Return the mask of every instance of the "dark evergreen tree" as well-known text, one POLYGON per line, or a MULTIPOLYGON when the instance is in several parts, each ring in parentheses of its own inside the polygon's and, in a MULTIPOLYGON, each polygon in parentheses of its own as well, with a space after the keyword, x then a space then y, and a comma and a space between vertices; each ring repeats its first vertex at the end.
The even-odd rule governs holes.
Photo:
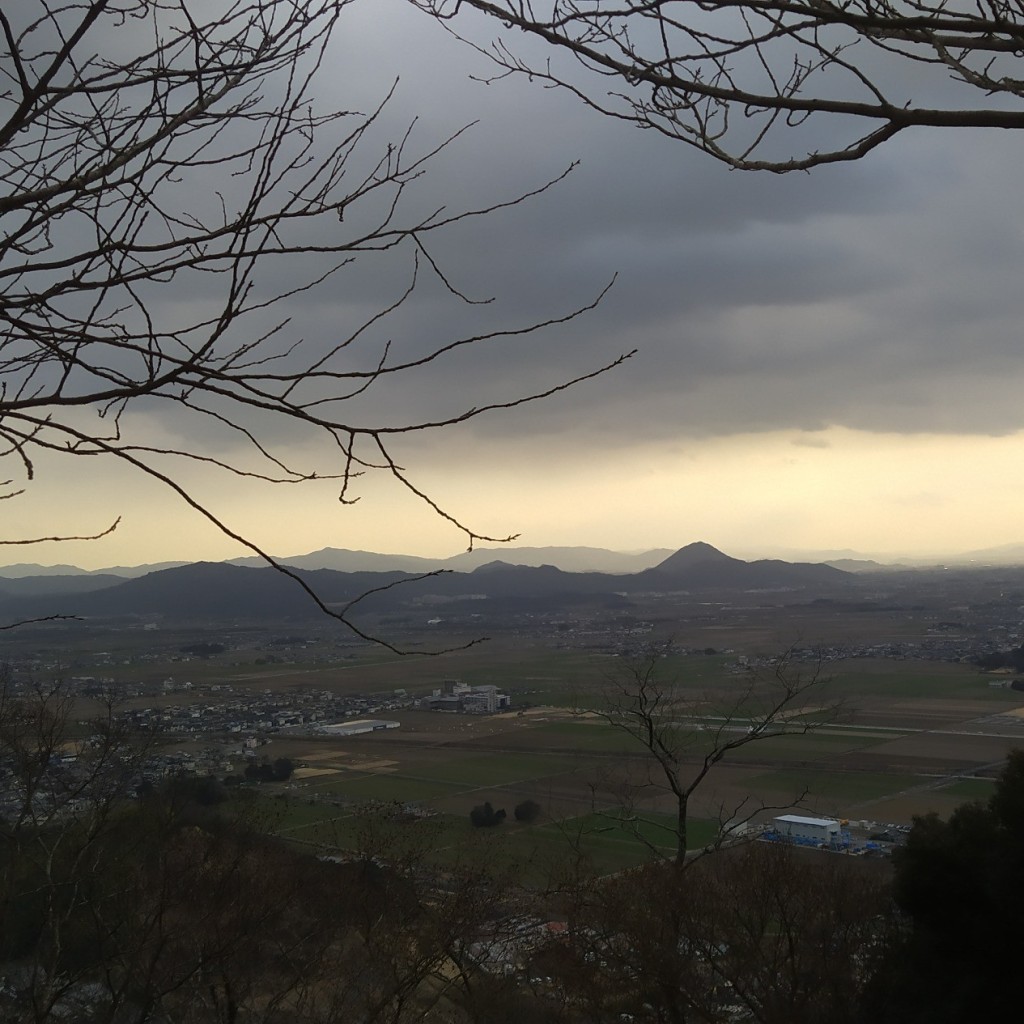
POLYGON ((491 827, 501 824, 507 816, 505 809, 495 810, 490 802, 485 802, 484 804, 474 807, 470 813, 470 819, 473 826, 478 827, 491 827))
POLYGON ((1024 953, 1024 889, 1024 750, 1012 751, 988 803, 974 802, 958 808, 946 822, 933 814, 917 819, 905 846, 894 855, 894 898, 906 918, 906 930, 870 987, 865 1019, 906 1024, 961 1024, 966 1021, 1016 1020, 1020 1012, 1020 989, 1016 974, 1024 953))
POLYGON ((527 823, 535 821, 540 815, 542 811, 541 805, 535 801, 528 799, 518 804, 514 810, 514 816, 517 821, 527 823))

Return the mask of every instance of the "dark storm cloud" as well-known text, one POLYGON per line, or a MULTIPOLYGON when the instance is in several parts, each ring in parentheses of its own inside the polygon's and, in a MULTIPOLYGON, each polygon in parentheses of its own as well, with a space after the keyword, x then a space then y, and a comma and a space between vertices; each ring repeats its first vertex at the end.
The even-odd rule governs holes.
MULTIPOLYGON (((1000 433, 1024 427, 1014 394, 1020 390, 1019 269, 1024 263, 1015 174, 1021 142, 1011 136, 979 133, 907 134, 862 163, 777 178, 732 172, 681 145, 600 117, 571 98, 518 80, 481 85, 468 77, 488 73, 486 64, 400 1, 353 6, 320 89, 323 104, 369 110, 397 74, 401 80, 371 146, 419 117, 412 144, 427 146, 471 120, 480 122, 442 154, 410 193, 410 211, 487 205, 532 189, 578 159, 580 165, 567 180, 527 204, 454 227, 429 243, 431 254, 466 294, 497 297, 491 306, 464 306, 424 273, 422 291, 365 338, 364 365, 391 340, 395 359, 411 358, 470 332, 520 325, 560 314, 587 302, 616 274, 616 284, 596 312, 545 333, 483 344, 378 388, 352 411, 381 423, 444 415, 548 387, 638 346, 641 353, 624 368, 524 413, 481 421, 471 429, 487 436, 547 434, 551 444, 589 445, 595 436, 619 445, 662 439, 836 424, 870 430, 1000 433)), ((395 297, 411 270, 411 252, 367 260, 287 309, 293 334, 323 348, 395 297)), ((284 273, 300 277, 309 267, 299 258, 284 273)))

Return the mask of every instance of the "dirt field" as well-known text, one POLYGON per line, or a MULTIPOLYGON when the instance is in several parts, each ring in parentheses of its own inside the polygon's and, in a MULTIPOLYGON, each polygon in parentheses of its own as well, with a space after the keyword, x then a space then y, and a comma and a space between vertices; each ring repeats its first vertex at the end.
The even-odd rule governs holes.
MULTIPOLYGON (((529 713, 479 717, 399 712, 400 729, 344 739, 344 748, 329 749, 330 740, 315 738, 304 749, 298 737, 287 741, 293 755, 305 760, 314 770, 296 783, 311 796, 410 801, 458 818, 483 801, 510 809, 526 798, 540 802, 549 818, 567 819, 618 803, 627 793, 632 806, 644 813, 669 813, 675 806, 635 744, 596 716, 577 716, 561 708, 532 708, 529 713)), ((997 727, 1007 721, 1024 735, 1021 717, 1004 713, 1024 709, 1024 703, 1008 699, 994 707, 991 701, 945 697, 888 699, 871 696, 850 721, 826 726, 808 735, 775 737, 740 748, 729 762, 718 765, 696 797, 692 811, 700 817, 719 818, 729 809, 763 818, 786 809, 907 824, 916 813, 949 813, 964 796, 943 792, 944 788, 976 773, 991 776, 1018 740, 997 727)))

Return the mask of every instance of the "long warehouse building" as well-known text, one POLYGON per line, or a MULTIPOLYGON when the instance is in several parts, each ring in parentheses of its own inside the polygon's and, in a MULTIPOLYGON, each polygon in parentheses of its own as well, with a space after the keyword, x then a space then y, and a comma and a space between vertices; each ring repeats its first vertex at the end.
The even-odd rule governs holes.
POLYGON ((815 818, 796 815, 783 815, 773 818, 773 825, 775 832, 782 836, 791 838, 795 840, 806 840, 829 843, 840 838, 841 834, 841 825, 839 821, 834 819, 815 818))

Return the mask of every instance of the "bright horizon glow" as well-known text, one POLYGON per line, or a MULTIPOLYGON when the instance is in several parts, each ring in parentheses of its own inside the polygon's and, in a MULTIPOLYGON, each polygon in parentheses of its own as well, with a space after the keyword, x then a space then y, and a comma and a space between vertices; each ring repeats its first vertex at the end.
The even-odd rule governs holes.
MULTIPOLYGON (((833 428, 811 432, 782 431, 616 449, 549 451, 543 464, 517 448, 514 439, 465 448, 464 458, 431 468, 429 450, 423 451, 416 481, 444 507, 477 530, 498 537, 518 532, 521 546, 590 546, 622 551, 677 548, 700 539, 739 557, 792 557, 799 551, 854 551, 871 556, 945 557, 1024 540, 1018 510, 1024 500, 1024 487, 1010 471, 1024 439, 1020 434, 999 437, 881 434, 833 428)), ((7 502, 6 538, 94 532, 123 515, 119 530, 98 541, 3 546, 0 563, 73 564, 88 569, 169 561, 226 560, 251 553, 219 533, 174 496, 120 468, 100 467, 95 460, 64 459, 59 473, 42 474, 25 497, 7 502)), ((459 532, 388 480, 367 480, 359 504, 343 507, 336 502, 336 487, 326 482, 292 489, 197 478, 195 488, 231 527, 277 556, 299 555, 326 547, 439 557, 456 554, 467 546, 459 532)))

